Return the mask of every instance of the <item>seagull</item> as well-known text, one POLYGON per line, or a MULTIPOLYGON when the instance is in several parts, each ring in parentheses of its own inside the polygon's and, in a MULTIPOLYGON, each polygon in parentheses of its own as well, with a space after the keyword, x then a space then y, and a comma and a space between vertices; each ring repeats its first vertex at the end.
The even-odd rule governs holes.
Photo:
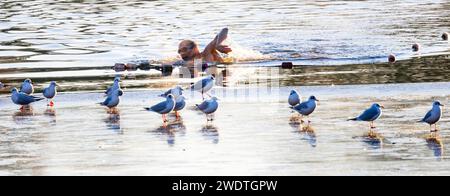
POLYGON ((31 79, 25 79, 20 88, 20 92, 22 92, 28 95, 30 95, 34 93, 34 89, 31 79))
POLYGON ((167 95, 166 99, 167 100, 148 108, 144 108, 148 111, 156 112, 157 113, 162 114, 163 122, 165 123, 169 121, 166 118, 166 114, 167 114, 174 110, 175 106, 175 100, 173 95, 172 94, 168 94, 170 95, 167 95))
POLYGON ((14 103, 18 105, 22 105, 21 109, 23 109, 23 106, 28 105, 31 103, 39 101, 45 99, 43 98, 37 97, 28 95, 22 92, 18 92, 17 88, 13 88, 11 91, 12 94, 11 99, 13 102, 14 103))
MULTIPOLYGON (((319 100, 314 96, 310 96, 309 100, 298 105, 294 107, 290 107, 302 115, 302 117, 304 116, 308 116, 312 113, 313 113, 317 105, 317 103, 319 100)), ((308 122, 309 124, 309 121, 308 122)))
POLYGON ((119 90, 121 89, 120 84, 120 77, 115 77, 113 85, 106 90, 105 92, 106 96, 110 97, 109 96, 113 93, 111 92, 114 92, 114 90, 119 90))
POLYGON ((119 89, 113 90, 110 94, 103 102, 99 103, 100 105, 105 106, 109 108, 109 110, 113 109, 118 106, 118 105, 120 101, 120 96, 124 95, 123 94, 123 91, 119 89))
POLYGON ((202 95, 203 100, 205 99, 204 96, 204 94, 207 94, 210 98, 211 96, 206 93, 211 90, 214 86, 215 80, 214 76, 210 75, 210 76, 205 77, 198 81, 190 87, 191 89, 192 90, 197 91, 203 94, 202 95))
POLYGON ((293 107, 301 103, 301 98, 297 91, 295 90, 291 90, 288 100, 288 103, 293 107))
POLYGON ((48 106, 54 106, 53 98, 57 95, 57 91, 56 87, 57 85, 55 81, 52 81, 49 86, 50 87, 45 88, 43 91, 43 96, 48 99, 50 99, 50 104, 49 102, 48 106))
POLYGON ((437 132, 437 123, 440 119, 442 115, 442 113, 441 106, 445 106, 438 101, 434 101, 431 109, 420 122, 424 122, 429 124, 430 126, 430 131, 433 132, 437 132), (432 125, 435 125, 435 129, 433 131, 432 129, 432 125))
POLYGON ((382 112, 381 108, 385 109, 383 108, 385 107, 377 103, 374 103, 370 108, 366 110, 359 116, 355 118, 349 119, 349 121, 363 121, 370 122, 370 129, 371 129, 375 128, 374 123, 374 121, 381 117, 382 113, 382 112))
POLYGON ((179 97, 175 99, 175 106, 173 111, 175 111, 175 114, 178 121, 180 117, 179 112, 180 111, 186 106, 186 101, 185 103, 186 98, 184 96, 180 95, 179 97))
POLYGON ((207 117, 207 121, 213 121, 213 117, 210 118, 209 116, 213 114, 218 108, 218 101, 217 103, 218 98, 214 97, 213 96, 210 100, 206 100, 201 103, 200 105, 196 105, 196 107, 204 113, 205 113, 207 117))
POLYGON ((163 94, 159 95, 162 97, 166 97, 170 94, 172 94, 174 97, 176 99, 183 94, 184 89, 180 86, 177 86, 173 88, 168 90, 163 94))

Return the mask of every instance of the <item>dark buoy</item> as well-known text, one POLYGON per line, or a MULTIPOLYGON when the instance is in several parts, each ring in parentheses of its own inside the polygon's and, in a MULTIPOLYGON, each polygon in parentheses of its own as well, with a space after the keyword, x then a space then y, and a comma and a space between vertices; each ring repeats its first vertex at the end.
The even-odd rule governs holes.
POLYGON ((225 79, 227 76, 227 70, 222 70, 222 75, 225 79))
POLYGON ((396 62, 396 58, 394 54, 390 54, 388 57, 388 61, 391 63, 392 63, 396 62))
POLYGON ((448 41, 449 34, 446 32, 445 31, 442 35, 442 39, 446 41, 448 41))
POLYGON ((293 63, 291 62, 283 62, 281 66, 283 70, 284 69, 292 69, 293 67, 293 63))
POLYGON ((126 65, 123 63, 117 63, 111 68, 113 69, 117 72, 120 72, 125 70, 126 69, 126 65))
POLYGON ((414 52, 418 52, 420 49, 420 44, 416 43, 412 45, 412 49, 414 52))
POLYGON ((163 65, 161 68, 162 75, 164 76, 168 76, 172 74, 173 68, 171 65, 163 65))

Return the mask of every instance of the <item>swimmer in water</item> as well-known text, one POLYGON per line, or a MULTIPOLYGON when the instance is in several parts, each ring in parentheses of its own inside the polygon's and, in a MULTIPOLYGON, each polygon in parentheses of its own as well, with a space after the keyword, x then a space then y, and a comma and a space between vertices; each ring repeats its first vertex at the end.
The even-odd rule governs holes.
MULTIPOLYGON (((177 65, 181 65, 184 67, 188 68, 192 75, 194 73, 197 71, 194 71, 197 66, 202 66, 201 68, 206 69, 205 65, 213 64, 217 64, 224 63, 224 60, 220 54, 221 53, 227 54, 233 51, 229 46, 221 44, 227 39, 228 33, 228 28, 223 28, 216 36, 205 48, 201 53, 197 43, 191 40, 184 40, 179 43, 178 49, 178 53, 182 60, 180 60, 173 62, 163 62, 163 65, 169 65, 167 66, 177 65)), ((120 71, 128 69, 132 70, 136 69, 141 65, 137 64, 128 63, 126 64, 118 63, 113 67, 116 71, 120 71)))
POLYGON ((204 63, 210 63, 214 64, 219 63, 223 63, 224 61, 219 53, 223 53, 227 54, 233 51, 229 46, 221 44, 227 39, 228 32, 228 28, 224 28, 205 48, 201 53, 199 49, 197 43, 191 40, 184 40, 180 42, 178 49, 178 53, 183 60, 185 66, 190 68, 194 66, 196 60, 200 60, 204 63))
POLYGON ((219 64, 226 63, 222 57, 220 53, 227 54, 233 51, 228 45, 221 44, 227 39, 228 33, 228 28, 223 28, 216 36, 205 48, 201 53, 197 43, 191 40, 183 40, 179 43, 178 50, 179 57, 182 59, 175 62, 167 63, 173 65, 180 65, 188 70, 192 78, 193 77, 197 77, 199 72, 204 71, 211 75, 215 75, 217 71, 215 67, 210 67, 210 65, 215 65, 219 64))

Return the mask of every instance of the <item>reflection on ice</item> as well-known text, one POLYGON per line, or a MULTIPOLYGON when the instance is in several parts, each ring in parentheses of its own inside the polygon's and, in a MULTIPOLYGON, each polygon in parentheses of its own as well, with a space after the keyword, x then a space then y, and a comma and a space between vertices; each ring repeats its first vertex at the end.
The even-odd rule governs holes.
POLYGON ((203 126, 201 130, 200 131, 205 138, 212 141, 214 144, 218 144, 219 142, 219 132, 217 127, 213 125, 208 124, 204 126, 203 126))

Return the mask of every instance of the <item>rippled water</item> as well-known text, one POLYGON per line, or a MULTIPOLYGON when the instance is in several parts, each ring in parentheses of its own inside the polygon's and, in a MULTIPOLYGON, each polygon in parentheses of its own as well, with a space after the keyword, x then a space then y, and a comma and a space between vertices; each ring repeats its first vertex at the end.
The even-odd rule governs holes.
MULTIPOLYGON (((242 62, 257 61, 267 62, 256 66, 272 65, 281 60, 289 60, 301 65, 334 65, 385 62, 387 53, 397 54, 400 59, 408 59, 416 55, 449 54, 450 44, 439 39, 442 32, 449 31, 450 19, 448 12, 450 5, 448 1, 301 1, 56 1, 23 1, 5 0, 0 2, 0 81, 16 84, 27 77, 42 81, 57 80, 61 82, 76 81, 77 87, 66 90, 83 90, 82 84, 87 80, 91 83, 103 83, 106 77, 110 78, 116 73, 108 68, 115 63, 138 59, 162 60, 176 58, 177 45, 180 40, 188 38, 196 40, 204 47, 222 27, 230 27, 230 44, 236 51, 232 54, 242 62), (423 46, 420 54, 411 52, 411 45, 416 41, 423 46)), ((151 75, 155 72, 139 72, 138 75, 151 75)), ((430 68, 435 65, 427 63, 430 68)))

